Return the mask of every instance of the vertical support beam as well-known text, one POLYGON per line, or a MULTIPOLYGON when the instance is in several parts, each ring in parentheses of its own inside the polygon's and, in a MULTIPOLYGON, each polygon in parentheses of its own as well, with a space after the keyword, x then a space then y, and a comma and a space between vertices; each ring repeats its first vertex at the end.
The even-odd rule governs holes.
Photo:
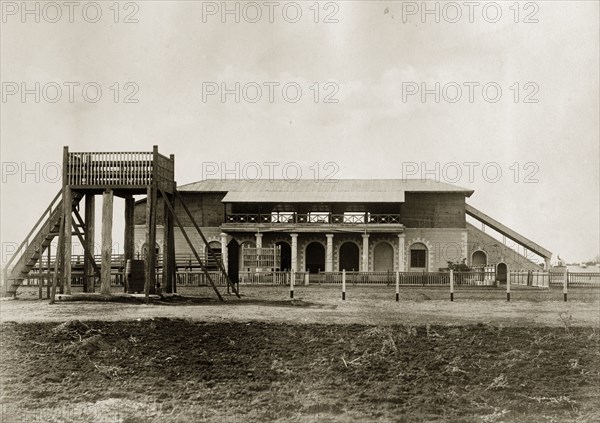
MULTIPOLYGON (((85 233, 84 231, 85 242, 89 251, 94 255, 95 249, 95 194, 86 194, 85 199, 85 233)), ((84 255, 84 269, 83 292, 94 292, 95 289, 94 284, 94 270, 90 259, 88 255, 84 255)))
POLYGON ((50 268, 51 266, 51 249, 52 245, 51 242, 49 246, 48 244, 47 253, 47 280, 46 295, 48 299, 50 298, 52 279, 50 276, 51 272, 50 268))
POLYGON ((64 239, 63 252, 64 258, 63 275, 63 279, 65 286, 66 295, 71 295, 71 285, 72 265, 71 261, 72 251, 72 233, 73 229, 72 220, 72 191, 69 185, 64 187, 63 194, 63 210, 65 222, 64 227, 64 239))
MULTIPOLYGON (((173 294, 177 292, 176 275, 177 270, 177 266, 175 254, 175 242, 174 223, 174 219, 170 212, 168 222, 169 228, 168 248, 169 252, 169 272, 172 289, 173 294)), ((173 200, 173 207, 175 203, 173 200)))
POLYGON ((60 217, 59 233, 59 237, 57 245, 57 253, 56 253, 54 270, 50 300, 50 304, 54 304, 55 300, 56 289, 59 282, 61 272, 61 268, 62 252, 61 246, 63 245, 62 238, 64 238, 64 216, 60 217))
POLYGON ((172 266, 173 251, 171 249, 171 245, 170 240, 172 236, 173 227, 172 222, 172 218, 168 208, 166 200, 172 201, 169 195, 167 198, 163 198, 163 240, 162 283, 166 293, 173 293, 173 281, 171 265, 172 266))
MULTIPOLYGON (((134 215, 135 201, 132 196, 127 196, 125 200, 124 221, 125 219, 124 238, 124 267, 126 267, 129 260, 133 260, 134 256, 134 215)), ((126 275, 124 275, 124 292, 128 292, 128 279, 126 275)))
POLYGON ((221 254, 223 265, 227 273, 229 271, 228 266, 228 258, 227 239, 227 235, 226 233, 222 233, 220 234, 221 242, 221 254))
POLYGON ((568 298, 567 299, 568 293, 568 270, 569 269, 565 268, 565 271, 563 283, 563 301, 566 302, 567 302, 568 298))
POLYGON ((112 234, 113 212, 113 191, 109 189, 103 193, 102 216, 102 223, 101 236, 102 240, 101 253, 101 294, 106 295, 110 295, 112 247, 112 234))
POLYGON ((43 291, 43 282, 44 280, 42 276, 43 270, 43 256, 41 251, 40 253, 40 257, 37 263, 38 277, 38 295, 40 300, 42 299, 43 291))
POLYGON ((395 298, 396 298, 396 302, 399 302, 399 289, 400 273, 401 272, 397 271, 395 273, 395 289, 396 293, 395 298))
POLYGON ((405 272, 405 233, 400 233, 402 234, 398 234, 398 271, 401 272, 405 272))
MULTIPOLYGON (((169 285, 169 281, 172 288, 171 293, 177 293, 176 278, 177 267, 175 253, 175 245, 174 222, 174 218, 169 212, 165 212, 168 216, 167 222, 169 227, 169 237, 167 242, 167 246, 169 251, 169 277, 167 285, 169 285)), ((170 158, 173 174, 173 182, 171 188, 173 193, 176 189, 176 184, 174 179, 175 159, 175 154, 170 154, 170 158)), ((174 208, 176 203, 174 195, 169 196, 169 200, 174 208)))
POLYGON ((333 270, 333 234, 326 234, 327 241, 326 248, 326 254, 325 271, 328 272, 332 272, 333 270))
POLYGON ((369 234, 363 234, 362 237, 363 240, 362 245, 362 262, 361 271, 364 272, 368 272, 369 270, 368 264, 369 250, 369 234))
POLYGON ((543 259, 545 264, 544 269, 547 273, 548 272, 551 270, 551 259, 549 257, 547 257, 543 259))
POLYGON ((453 301, 454 299, 454 276, 453 271, 454 270, 450 269, 450 276, 449 274, 450 282, 450 301, 453 301))
MULTIPOLYGON (((68 146, 64 146, 63 149, 62 183, 62 221, 63 225, 61 228, 57 248, 57 259, 60 264, 59 272, 58 275, 59 293, 63 295, 65 288, 65 263, 64 259, 65 255, 65 227, 67 227, 65 224, 65 193, 66 189, 69 185, 69 155, 68 146), (60 255, 60 260, 58 260, 58 255, 60 255)), ((68 226, 70 236, 71 230, 71 226, 68 226)))
POLYGON ((148 302, 150 293, 154 293, 156 274, 156 254, 155 250, 156 240, 156 213, 157 191, 155 184, 153 183, 147 190, 146 215, 146 244, 147 248, 146 253, 145 292, 146 302, 148 302))
POLYGON ((298 271, 298 267, 298 253, 297 255, 298 247, 298 234, 296 233, 292 233, 290 234, 291 238, 291 269, 293 273, 298 271))

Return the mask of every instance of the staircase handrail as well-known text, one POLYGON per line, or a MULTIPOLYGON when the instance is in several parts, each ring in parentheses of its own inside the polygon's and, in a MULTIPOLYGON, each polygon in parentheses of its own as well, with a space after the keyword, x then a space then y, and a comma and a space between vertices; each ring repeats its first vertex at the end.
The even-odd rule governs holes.
POLYGON ((6 274, 9 272, 10 266, 16 258, 22 256, 22 250, 29 246, 31 236, 35 233, 37 234, 41 228, 40 223, 44 221, 44 217, 48 214, 48 220, 52 215, 52 213, 56 210, 57 200, 62 199, 62 188, 48 206, 32 228, 23 241, 12 255, 5 266, 5 270, 6 274))

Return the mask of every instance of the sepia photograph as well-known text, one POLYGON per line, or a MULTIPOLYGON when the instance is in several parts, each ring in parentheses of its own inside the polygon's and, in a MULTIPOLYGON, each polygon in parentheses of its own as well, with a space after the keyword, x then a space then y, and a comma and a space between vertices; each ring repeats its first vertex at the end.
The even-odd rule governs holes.
POLYGON ((0 0, 0 423, 430 423, 590 423, 600 421, 600 2, 596 0, 386 0, 95 0, 0 0))

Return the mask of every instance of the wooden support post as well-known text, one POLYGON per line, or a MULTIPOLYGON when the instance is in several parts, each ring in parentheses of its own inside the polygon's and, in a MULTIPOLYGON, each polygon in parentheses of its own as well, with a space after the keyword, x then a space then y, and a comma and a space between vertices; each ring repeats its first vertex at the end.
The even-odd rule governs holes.
POLYGON ((344 268, 342 271, 342 300, 345 300, 346 298, 346 272, 344 268))
MULTIPOLYGON (((125 212, 124 247, 124 256, 125 268, 128 261, 133 260, 134 256, 134 216, 135 200, 131 195, 125 198, 125 212)), ((126 275, 124 275, 124 292, 128 292, 128 281, 126 275)))
POLYGON ((454 276, 453 271, 451 268, 449 277, 450 279, 450 301, 453 301, 454 299, 454 276))
POLYGON ((42 275, 43 269, 43 255, 41 250, 40 252, 40 256, 37 264, 38 270, 38 295, 40 300, 42 299, 43 295, 43 282, 44 280, 42 275))
POLYGON ((156 282, 156 253, 155 249, 156 241, 156 209, 157 191, 154 183, 147 189, 146 220, 146 244, 147 248, 146 255, 145 288, 144 290, 146 305, 149 301, 149 297, 150 293, 154 294, 156 282))
POLYGON ((568 271, 569 270, 565 269, 565 273, 563 283, 563 298, 564 302, 567 302, 568 290, 568 271))
POLYGON ((72 191, 69 186, 65 186, 63 193, 63 210, 65 222, 64 225, 64 246, 63 279, 67 296, 71 294, 72 264, 71 255, 72 257, 72 191))
POLYGON ((294 288, 295 278, 295 274, 294 270, 291 270, 290 273, 290 298, 293 299, 294 297, 294 288))
POLYGON ((102 216, 102 227, 101 268, 101 294, 106 295, 110 295, 111 276, 112 242, 113 205, 113 190, 108 189, 103 193, 102 216))
MULTIPOLYGON (((85 229, 84 240, 87 247, 93 254, 95 245, 95 195, 90 193, 85 195, 85 222, 84 220, 85 229)), ((83 292, 94 292, 95 288, 92 263, 90 261, 87 255, 84 258, 84 269, 83 292)))
MULTIPOLYGON (((177 266, 175 254, 175 244, 174 223, 174 219, 170 213, 166 213, 169 218, 169 237, 167 242, 170 255, 170 277, 172 288, 172 292, 175 293, 177 292, 177 277, 176 279, 177 266)), ((174 176, 175 162, 175 154, 170 154, 169 158, 170 158, 173 174, 174 176)), ((176 190, 176 183, 174 180, 170 188, 172 192, 176 190)), ((173 194, 169 198, 174 207, 175 207, 175 203, 173 194)))
POLYGON ((395 294, 396 302, 399 302, 399 290, 400 272, 398 271, 396 271, 395 280, 396 296, 395 294))
POLYGON ((510 302, 511 280, 510 282, 510 272, 507 272, 507 277, 506 290, 507 302, 510 302))
POLYGON ((174 251, 172 250, 173 246, 171 242, 173 227, 173 220, 171 215, 169 212, 166 200, 171 197, 169 196, 163 199, 163 256, 162 279, 164 288, 167 293, 173 293, 173 274, 172 270, 174 251))
POLYGON ((64 216, 60 216, 59 235, 57 253, 55 259, 55 263, 51 294, 50 299, 50 304, 54 304, 55 301, 56 289, 59 282, 61 271, 60 261, 62 257, 61 251, 62 239, 64 236, 64 216))
POLYGON ((51 272, 50 270, 51 262, 51 244, 49 244, 47 250, 47 273, 46 296, 49 300, 50 298, 51 290, 52 280, 50 276, 51 272))

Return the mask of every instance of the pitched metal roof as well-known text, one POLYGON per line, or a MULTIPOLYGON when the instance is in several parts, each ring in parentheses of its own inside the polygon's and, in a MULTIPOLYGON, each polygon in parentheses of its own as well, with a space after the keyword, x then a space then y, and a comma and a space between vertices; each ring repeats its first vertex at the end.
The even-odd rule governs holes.
POLYGON ((455 192, 470 196, 474 191, 446 183, 425 179, 355 179, 321 180, 317 181, 309 179, 293 180, 272 179, 258 180, 241 180, 210 179, 179 186, 178 190, 182 192, 222 192, 227 193, 222 202, 404 202, 405 192, 439 193, 455 192))

